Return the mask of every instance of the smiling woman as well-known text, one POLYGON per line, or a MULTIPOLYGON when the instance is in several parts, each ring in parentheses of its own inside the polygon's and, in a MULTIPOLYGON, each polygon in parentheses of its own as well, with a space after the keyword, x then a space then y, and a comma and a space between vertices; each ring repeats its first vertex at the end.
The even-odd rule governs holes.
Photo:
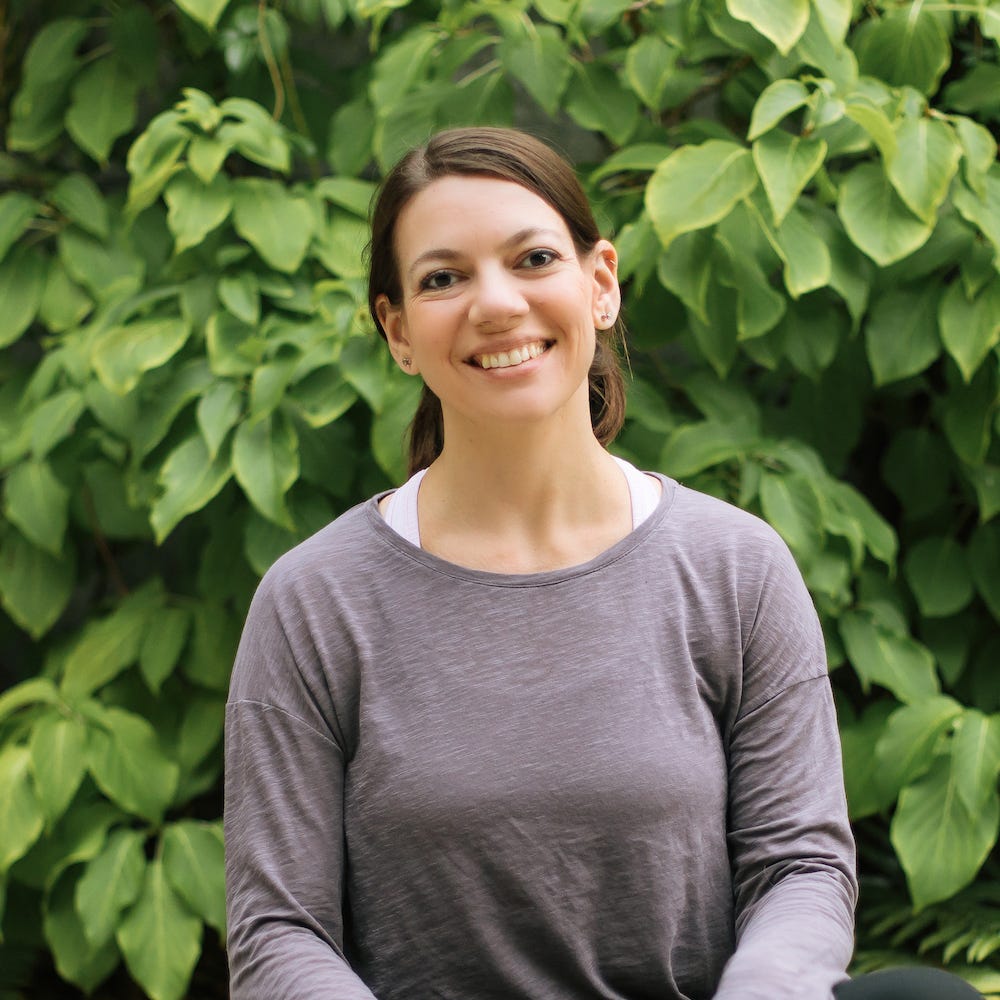
MULTIPOLYGON (((851 952, 856 881, 823 637, 810 598, 787 547, 765 522, 659 475, 640 472, 605 449, 621 425, 625 390, 612 345, 620 304, 615 248, 600 236, 572 168, 543 143, 510 129, 463 129, 442 133, 406 156, 386 180, 374 208, 370 287, 371 311, 401 369, 425 381, 406 484, 355 508, 279 560, 265 576, 251 608, 233 675, 226 729, 226 825, 229 952, 234 1000, 432 1000, 799 1000, 916 998, 926 980, 875 976, 842 985, 851 952)), ((931 984, 936 1000, 969 995, 946 977, 931 984)))

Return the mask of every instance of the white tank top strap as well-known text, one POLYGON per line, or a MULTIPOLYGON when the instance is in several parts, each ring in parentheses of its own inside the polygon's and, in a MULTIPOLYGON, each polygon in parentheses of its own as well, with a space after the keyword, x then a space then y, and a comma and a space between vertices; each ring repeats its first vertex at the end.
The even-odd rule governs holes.
POLYGON ((405 539, 417 547, 421 545, 419 532, 417 498, 420 483, 427 470, 423 469, 417 472, 390 496, 384 515, 387 524, 405 539))
POLYGON ((656 482, 653 478, 635 468, 632 464, 617 456, 613 456, 624 474, 629 488, 632 508, 632 524, 633 530, 651 515, 658 505, 660 498, 660 491, 656 482))
MULTIPOLYGON (((417 472, 390 496, 384 514, 386 523, 401 536, 415 546, 420 547, 420 539, 417 502, 420 483, 427 470, 423 469, 417 472)), ((633 530, 652 514, 659 502, 660 497, 656 482, 650 477, 619 457, 614 456, 626 479, 631 499, 633 530)))

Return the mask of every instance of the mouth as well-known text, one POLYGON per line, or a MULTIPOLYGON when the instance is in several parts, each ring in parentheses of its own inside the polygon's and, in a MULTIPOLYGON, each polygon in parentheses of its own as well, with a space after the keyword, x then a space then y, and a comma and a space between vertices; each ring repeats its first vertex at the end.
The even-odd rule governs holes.
POLYGON ((553 342, 540 340, 526 344, 508 351, 475 355, 470 359, 470 363, 477 367, 484 369, 508 368, 515 367, 540 356, 552 346, 553 342))

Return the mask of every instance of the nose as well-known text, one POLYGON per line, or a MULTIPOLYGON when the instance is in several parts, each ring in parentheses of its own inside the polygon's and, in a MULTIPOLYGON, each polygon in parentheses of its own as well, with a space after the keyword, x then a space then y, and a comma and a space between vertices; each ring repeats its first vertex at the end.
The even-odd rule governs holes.
POLYGON ((503 267, 489 267, 482 270, 475 281, 473 297, 469 309, 469 320, 478 327, 496 329, 507 329, 528 312, 528 304, 519 285, 518 279, 503 267))

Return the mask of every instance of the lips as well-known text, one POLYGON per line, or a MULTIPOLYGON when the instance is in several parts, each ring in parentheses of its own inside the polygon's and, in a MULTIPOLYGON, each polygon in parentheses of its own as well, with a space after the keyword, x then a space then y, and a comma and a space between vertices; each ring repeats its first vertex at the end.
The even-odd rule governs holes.
POLYGON ((535 341, 504 351, 475 355, 471 360, 477 366, 484 369, 509 368, 522 364, 543 354, 552 344, 548 341, 535 341))

